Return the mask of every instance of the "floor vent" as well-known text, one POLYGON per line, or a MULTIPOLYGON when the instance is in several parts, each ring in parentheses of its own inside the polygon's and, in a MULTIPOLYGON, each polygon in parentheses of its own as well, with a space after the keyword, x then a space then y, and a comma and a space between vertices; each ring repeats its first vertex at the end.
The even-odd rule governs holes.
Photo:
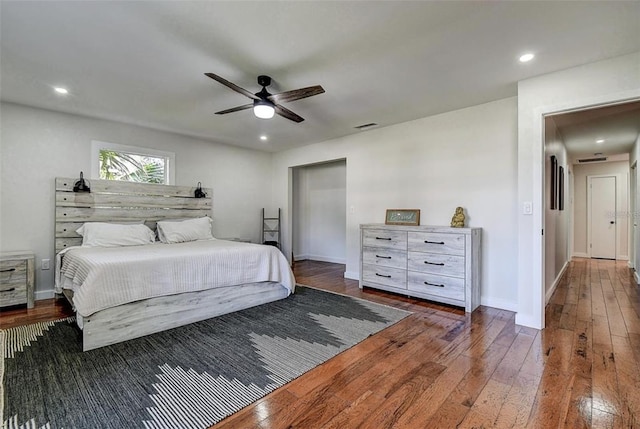
POLYGON ((607 159, 607 157, 598 157, 596 158, 592 158, 578 159, 578 162, 581 163, 599 162, 606 161, 607 159))

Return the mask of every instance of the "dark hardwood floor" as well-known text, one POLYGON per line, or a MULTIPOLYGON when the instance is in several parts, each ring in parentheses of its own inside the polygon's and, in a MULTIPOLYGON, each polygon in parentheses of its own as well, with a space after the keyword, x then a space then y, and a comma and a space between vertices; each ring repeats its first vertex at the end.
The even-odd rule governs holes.
MULTIPOLYGON (((369 289, 359 290, 356 281, 344 279, 344 265, 308 261, 296 262, 294 271, 298 283, 410 310, 413 314, 395 325, 369 338, 216 425, 216 429, 243 428, 377 428, 640 428, 640 293, 625 262, 583 259, 574 259, 546 308, 547 329, 540 331, 515 325, 513 312, 481 307, 469 316, 459 309, 369 289)), ((72 313, 64 300, 38 301, 34 309, 11 309, 0 314, 2 328, 65 316, 72 313)))

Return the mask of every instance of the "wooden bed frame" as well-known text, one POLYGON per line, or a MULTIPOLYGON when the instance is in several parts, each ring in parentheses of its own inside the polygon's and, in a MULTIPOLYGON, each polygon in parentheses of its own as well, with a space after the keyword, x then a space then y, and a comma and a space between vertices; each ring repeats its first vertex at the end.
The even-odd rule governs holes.
MULTIPOLYGON (((188 218, 212 216, 212 188, 203 188, 206 198, 194 198, 195 187, 175 186, 100 180, 90 180, 91 193, 73 193, 73 187, 78 178, 56 178, 56 207, 55 248, 56 254, 65 248, 82 244, 82 237, 75 232, 84 222, 119 222, 142 221, 153 229, 157 221, 165 219, 188 218)), ((142 300, 99 311, 82 319, 83 351, 89 350, 143 336, 285 298, 290 293, 282 285, 272 282, 262 282, 230 287, 191 292, 142 300)), ((73 291, 64 288, 63 293, 73 306, 73 291)))

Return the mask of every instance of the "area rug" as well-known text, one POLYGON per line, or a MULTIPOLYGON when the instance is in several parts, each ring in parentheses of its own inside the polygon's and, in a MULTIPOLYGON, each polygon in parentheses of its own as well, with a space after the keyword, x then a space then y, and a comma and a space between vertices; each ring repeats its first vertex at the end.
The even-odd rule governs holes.
POLYGON ((298 286, 295 294, 286 299, 118 344, 86 352, 81 351, 81 334, 73 318, 25 326, 1 331, 0 372, 3 391, 0 397, 0 421, 8 428, 207 428, 341 352, 407 316, 408 312, 349 297, 298 286))

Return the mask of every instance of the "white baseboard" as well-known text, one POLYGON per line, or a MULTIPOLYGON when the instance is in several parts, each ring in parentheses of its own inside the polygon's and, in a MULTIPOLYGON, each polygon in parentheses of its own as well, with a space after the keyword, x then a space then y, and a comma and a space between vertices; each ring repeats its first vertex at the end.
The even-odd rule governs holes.
POLYGON ((560 280, 564 274, 569 264, 568 260, 563 266, 559 274, 558 274, 549 290, 546 292, 545 299, 545 306, 549 301, 551 297, 555 291, 558 285, 560 280))
POLYGON ((481 305, 504 310, 510 311, 517 312, 517 303, 516 303, 498 298, 493 298, 481 297, 481 305))
POLYGON ((515 323, 518 325, 526 327, 534 328, 535 329, 540 330, 543 328, 539 324, 534 322, 533 317, 528 315, 523 315, 519 313, 516 313, 515 323))
POLYGON ((617 260, 625 261, 629 261, 629 257, 627 256, 620 256, 616 258, 618 259, 617 260))
POLYGON ((636 272, 635 270, 634 275, 634 277, 636 284, 640 284, 640 277, 637 270, 636 272))
POLYGON ((571 255, 574 257, 576 257, 589 258, 590 256, 589 254, 580 252, 575 252, 571 255))
POLYGON ((308 255, 300 255, 294 256, 294 260, 296 261, 309 260, 325 262, 342 264, 346 264, 345 258, 335 258, 330 256, 314 255, 310 254, 308 255))
POLYGON ((355 280, 358 280, 359 282, 359 273, 357 272, 351 272, 345 271, 344 274, 344 278, 355 280))
POLYGON ((39 300, 50 299, 55 297, 55 293, 53 289, 49 290, 41 291, 35 291, 34 296, 35 300, 39 300))

